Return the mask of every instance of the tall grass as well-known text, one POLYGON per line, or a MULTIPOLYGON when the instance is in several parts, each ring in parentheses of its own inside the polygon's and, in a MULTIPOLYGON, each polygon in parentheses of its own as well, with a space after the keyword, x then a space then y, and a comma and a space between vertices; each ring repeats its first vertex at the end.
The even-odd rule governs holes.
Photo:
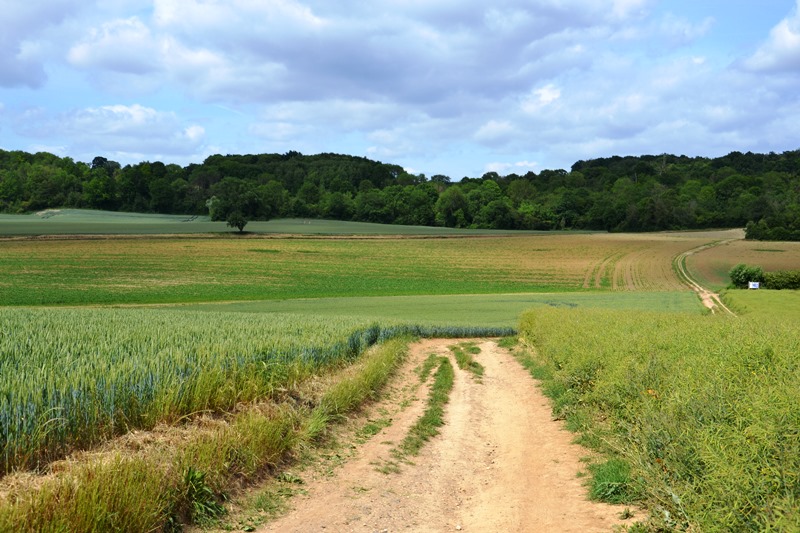
POLYGON ((352 366, 342 370, 317 397, 304 395, 300 402, 265 409, 261 406, 240 411, 224 423, 199 431, 186 431, 178 445, 158 445, 156 453, 116 454, 71 465, 63 472, 26 489, 18 489, 0 500, 0 531, 64 532, 69 531, 95 532, 118 531, 143 532, 180 530, 183 524, 214 517, 224 512, 222 496, 275 469, 298 447, 311 444, 319 435, 308 431, 321 412, 338 416, 357 408, 382 387, 405 355, 407 343, 399 338, 370 349, 352 366))
POLYGON ((581 432, 583 441, 628 464, 629 480, 614 492, 644 501, 652 511, 649 527, 707 531, 800 530, 800 424, 800 337, 796 320, 706 317, 642 313, 554 310, 528 312, 521 321, 521 335, 536 348, 529 361, 535 375, 544 381, 544 390, 554 399, 555 416, 566 418, 570 427, 581 432))
POLYGON ((35 467, 78 447, 86 447, 132 428, 149 428, 161 421, 174 422, 195 412, 227 412, 239 403, 278 396, 289 386, 325 369, 350 362, 368 346, 401 335, 446 335, 502 334, 510 328, 430 328, 398 324, 382 327, 365 319, 231 313, 188 313, 175 310, 89 309, 0 309, 0 474, 15 468, 35 467))

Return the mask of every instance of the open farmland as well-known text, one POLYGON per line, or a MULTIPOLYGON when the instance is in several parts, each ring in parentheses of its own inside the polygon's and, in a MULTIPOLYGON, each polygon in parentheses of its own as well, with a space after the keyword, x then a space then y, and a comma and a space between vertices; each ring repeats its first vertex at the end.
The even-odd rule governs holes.
POLYGON ((760 290, 727 290, 724 296, 725 300, 738 314, 747 315, 755 315, 767 319, 771 317, 781 320, 791 319, 800 323, 800 291, 792 290, 760 290))
POLYGON ((644 292, 622 291, 459 295, 427 295, 321 298, 179 305, 174 308, 207 312, 276 313, 290 313, 306 315, 340 317, 359 317, 382 321, 386 320, 428 325, 465 326, 517 327, 520 315, 526 310, 543 307, 567 308, 571 309, 588 308, 631 310, 648 310, 657 309, 664 312, 681 313, 697 313, 701 308, 697 298, 692 292, 685 290, 666 292, 644 292))
POLYGON ((672 269, 671 260, 678 253, 726 236, 724 232, 719 235, 680 233, 637 235, 567 234, 461 238, 216 238, 173 237, 24 239, 0 241, 0 305, 65 305, 200 302, 356 296, 387 296, 437 294, 478 294, 621 290, 672 291, 684 289, 672 269))
MULTIPOLYGON (((0 239, 0 323, 0 428, 4 436, 3 471, 31 467, 58 480, 45 496, 23 496, 15 473, 0 488, 1 502, 18 502, 4 510, 0 504, 0 524, 14 524, 15 529, 42 530, 42 501, 58 516, 67 516, 59 506, 74 497, 77 477, 60 476, 58 459, 137 429, 150 429, 165 423, 178 428, 200 418, 200 437, 179 437, 198 444, 182 444, 166 463, 152 463, 136 444, 136 466, 129 479, 157 478, 160 492, 147 527, 175 516, 169 498, 187 482, 182 476, 197 469, 210 474, 212 494, 225 493, 242 476, 256 476, 273 467, 294 442, 308 443, 355 401, 318 392, 339 371, 346 373, 363 362, 367 345, 406 333, 413 335, 479 336, 511 333, 525 310, 576 312, 600 308, 610 316, 640 316, 650 308, 670 312, 643 319, 652 323, 693 321, 704 325, 700 302, 675 274, 672 261, 683 252, 738 236, 740 231, 645 234, 533 234, 465 236, 222 236, 192 235, 20 238, 0 239), (258 444, 247 436, 274 418, 280 421, 273 437, 286 443, 257 460, 235 443, 258 444), (226 421, 201 422, 206 415, 226 421)), ((105 526, 134 518, 120 509, 128 495, 123 484, 110 491, 105 526)), ((75 470, 94 480, 129 472, 126 458, 98 463, 116 465, 108 471, 75 470)), ((585 330, 575 334, 593 354, 597 346, 592 339, 604 334, 605 323, 588 321, 585 330)), ((382 374, 370 387, 378 387, 402 358, 402 348, 388 342, 392 363, 377 358, 382 374)), ((107 504, 92 503, 82 511, 75 503, 75 521, 107 504)), ((345 385, 343 396, 349 398, 354 387, 345 385)), ((353 397, 367 399, 374 388, 353 397)), ((65 520, 65 529, 83 528, 65 520)))
MULTIPOLYGON (((35 214, 19 215, 0 214, 0 236, 75 235, 106 235, 211 234, 232 233, 231 228, 221 221, 211 221, 209 216, 146 214, 77 209, 48 209, 35 214)), ((313 219, 275 219, 267 221, 250 221, 246 227, 247 233, 268 234, 335 235, 431 235, 436 236, 459 235, 464 236, 521 233, 507 230, 463 229, 440 227, 397 225, 313 219)), ((543 232, 530 231, 525 233, 535 234, 543 232)))
POLYGON ((800 268, 800 242, 773 242, 737 240, 709 248, 691 256, 687 260, 687 265, 693 275, 703 283, 718 290, 726 287, 731 282, 728 273, 733 266, 743 263, 749 265, 762 267, 765 271, 788 270, 795 270, 800 268))

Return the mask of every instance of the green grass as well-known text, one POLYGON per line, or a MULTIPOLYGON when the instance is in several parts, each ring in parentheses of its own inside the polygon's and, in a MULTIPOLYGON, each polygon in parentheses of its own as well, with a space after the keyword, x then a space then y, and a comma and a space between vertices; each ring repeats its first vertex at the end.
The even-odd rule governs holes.
POLYGON ((453 325, 517 326, 521 313, 532 308, 565 308, 576 309, 591 308, 647 311, 656 308, 668 312, 690 312, 701 313, 702 308, 692 291, 678 292, 620 292, 501 294, 399 296, 389 297, 354 297, 276 300, 212 304, 193 304, 175 308, 207 312, 290 313, 337 317, 369 317, 379 320, 411 321, 422 324, 453 325))
MULTIPOLYGON (((17 215, 0 214, 0 235, 12 236, 33 235, 65 235, 186 234, 209 233, 232 233, 238 230, 229 228, 224 221, 212 222, 208 216, 143 214, 71 209, 45 211, 41 214, 17 215)), ((395 225, 312 219, 277 219, 268 221, 250 221, 245 228, 247 233, 325 235, 421 235, 444 236, 473 235, 497 235, 513 233, 525 233, 529 234, 544 233, 535 231, 517 232, 506 230, 473 230, 435 227, 395 225)))
POLYGON ((556 418, 566 418, 569 427, 581 433, 580 442, 598 449, 615 462, 595 468, 595 492, 604 499, 622 501, 634 496, 651 510, 651 529, 711 531, 794 531, 800 529, 800 408, 800 367, 796 361, 800 346, 797 317, 749 314, 739 318, 639 312, 588 310, 540 309, 524 314, 519 333, 537 349, 524 358, 527 367, 543 382, 543 389, 552 399, 556 418))
POLYGON ((631 466, 625 461, 618 458, 612 458, 605 462, 591 465, 588 467, 592 476, 590 486, 590 498, 597 500, 616 504, 629 503, 633 500, 633 495, 629 493, 632 486, 631 473, 631 466))
MULTIPOLYGON (((320 436, 307 431, 319 411, 330 412, 329 398, 334 397, 343 402, 338 404, 336 412, 341 414, 360 405, 360 397, 374 395, 405 356, 407 342, 397 338, 366 352, 341 381, 336 381, 322 390, 321 399, 309 394, 299 395, 295 404, 268 409, 240 409, 227 418, 227 423, 215 424, 200 431, 188 432, 172 446, 160 444, 154 454, 116 454, 71 464, 57 476, 43 477, 33 488, 11 487, 0 508, 0 531, 60 532, 65 531, 179 531, 184 523, 196 521, 206 522, 221 514, 225 494, 237 489, 249 480, 258 479, 285 460, 288 454, 311 444, 310 440, 320 436)), ((278 489, 278 500, 300 490, 285 485, 296 484, 297 478, 289 474, 277 475, 278 481, 286 481, 278 489)), ((280 502, 267 493, 257 502, 265 513, 279 512, 280 502)), ((245 527, 261 523, 260 516, 245 527)))
POLYGON ((396 458, 401 459, 409 455, 417 455, 425 443, 440 432, 438 428, 444 425, 444 407, 448 403, 450 391, 452 390, 454 378, 454 370, 448 358, 440 357, 438 361, 439 366, 433 377, 434 381, 429 394, 427 406, 425 412, 409 430, 407 435, 393 453, 396 458))
POLYGON ((724 301, 738 313, 745 315, 755 315, 768 318, 773 317, 781 319, 792 319, 800 322, 800 291, 784 290, 736 290, 730 289, 723 293, 724 301))
POLYGON ((473 356, 481 352, 480 348, 473 342, 463 342, 449 347, 455 358, 458 366, 461 370, 465 370, 470 372, 476 380, 480 381, 484 373, 485 369, 481 364, 474 360, 473 356))

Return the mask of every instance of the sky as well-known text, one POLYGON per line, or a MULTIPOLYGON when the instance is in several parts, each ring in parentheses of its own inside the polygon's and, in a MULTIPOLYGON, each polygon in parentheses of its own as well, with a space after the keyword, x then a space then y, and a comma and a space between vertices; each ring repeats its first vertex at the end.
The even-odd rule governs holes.
POLYGON ((370 0, 0 0, 0 149, 47 152, 87 162, 99 155, 125 164, 152 161, 181 164, 199 163, 212 154, 283 153, 292 150, 308 154, 327 152, 355 155, 402 166, 414 174, 478 177, 491 170, 503 175, 570 167, 575 161, 617 155, 668 154, 717 157, 733 151, 776 152, 800 149, 800 0, 370 0))

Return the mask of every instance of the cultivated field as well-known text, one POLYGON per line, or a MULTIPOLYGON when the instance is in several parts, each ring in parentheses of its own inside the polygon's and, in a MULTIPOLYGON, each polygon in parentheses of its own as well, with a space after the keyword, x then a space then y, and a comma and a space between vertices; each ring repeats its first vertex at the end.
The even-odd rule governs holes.
POLYGON ((354 296, 377 296, 599 291, 678 291, 684 288, 673 270, 671 260, 678 253, 728 235, 722 231, 718 236, 699 234, 609 235, 574 235, 565 234, 467 238, 212 238, 174 237, 148 238, 65 238, 1 241, 3 253, 0 257, 0 305, 58 305, 162 303, 283 299, 354 296))
MULTIPOLYGON (((237 231, 227 226, 225 222, 212 222, 208 216, 180 215, 165 215, 69 209, 50 209, 35 214, 21 215, 0 214, 0 236, 71 235, 211 234, 230 233, 237 231)), ((311 219, 277 219, 268 221, 250 221, 246 227, 247 233, 268 234, 325 235, 430 235, 436 236, 455 235, 490 235, 520 233, 506 230, 473 230, 436 227, 395 225, 311 219)), ((525 233, 535 234, 543 232, 530 231, 525 233)))
POLYGON ((718 290, 727 286, 731 282, 727 274, 734 265, 742 263, 754 266, 761 266, 765 271, 788 270, 797 270, 800 266, 800 242, 771 242, 736 240, 710 248, 692 256, 687 261, 687 266, 695 277, 703 283, 718 290))
POLYGON ((545 391, 554 401, 554 413, 583 434, 582 442, 616 457, 596 469, 592 491, 608 500, 620 502, 643 501, 652 511, 650 527, 657 530, 702 531, 796 531, 800 524, 800 431, 800 372, 796 357, 800 347, 797 315, 787 317, 754 315, 733 319, 721 316, 697 317, 656 313, 545 309, 525 314, 521 322, 521 334, 534 348, 527 361, 535 375, 544 380, 545 391))
MULTIPOLYGON (((0 423, 3 477, 0 481, 0 529, 41 531, 123 529, 144 531, 215 515, 220 496, 274 471, 293 450, 316 443, 329 424, 373 396, 402 361, 404 341, 387 341, 396 337, 508 335, 528 308, 519 331, 540 353, 556 384, 556 409, 586 431, 608 414, 570 405, 613 410, 617 426, 598 430, 620 431, 635 441, 586 440, 605 453, 616 454, 653 486, 652 492, 624 479, 629 499, 668 509, 675 526, 702 524, 699 516, 714 505, 756 518, 726 524, 784 524, 796 519, 772 485, 758 489, 757 503, 774 509, 772 519, 714 490, 731 479, 710 466, 735 461, 725 454, 707 458, 714 446, 688 451, 709 469, 693 471, 690 486, 714 496, 692 508, 677 481, 671 486, 681 506, 666 507, 654 494, 669 495, 654 474, 685 475, 666 452, 641 458, 628 453, 637 446, 665 450, 705 426, 693 419, 734 421, 740 432, 751 426, 756 449, 748 458, 766 469, 795 468, 772 457, 797 450, 785 423, 795 423, 796 410, 786 406, 777 414, 764 407, 765 393, 787 394, 785 384, 800 379, 787 354, 798 348, 788 336, 797 321, 755 322, 755 315, 739 322, 704 315, 699 299, 675 275, 674 259, 684 252, 741 237, 740 231, 639 234, 483 234, 395 235, 398 228, 321 222, 275 221, 296 232, 300 226, 326 227, 325 235, 197 235, 169 229, 211 222, 141 219, 142 235, 11 238, 0 239, 0 423), (101 445, 115 450, 94 461, 78 453, 101 445), (657 425, 679 414, 690 426, 661 429, 657 425), (752 400, 754 407, 739 417, 736 395, 752 400), (170 435, 164 444, 160 437, 136 436, 142 429, 170 435), (785 450, 771 447, 778 437, 789 443, 785 450), (648 406, 644 415, 627 409, 648 406), (129 487, 151 487, 135 495, 129 487), (128 445, 115 445, 120 434, 128 445)), ((713 272, 719 264, 751 262, 736 242, 690 255, 691 272, 713 272)), ((770 308, 770 296, 730 293, 736 311, 770 308)), ((785 243, 759 244, 753 252, 771 257, 797 257, 785 243)), ((699 436, 722 448, 735 438, 734 431, 699 436)), ((135 232, 136 222, 123 215, 119 233, 135 232)), ((786 494, 794 494, 797 478, 782 474, 786 494)), ((8 221, 0 216, 0 234, 11 234, 8 221)), ((82 213, 105 223, 109 214, 82 213)), ((795 398, 780 396, 779 406, 795 398)))

